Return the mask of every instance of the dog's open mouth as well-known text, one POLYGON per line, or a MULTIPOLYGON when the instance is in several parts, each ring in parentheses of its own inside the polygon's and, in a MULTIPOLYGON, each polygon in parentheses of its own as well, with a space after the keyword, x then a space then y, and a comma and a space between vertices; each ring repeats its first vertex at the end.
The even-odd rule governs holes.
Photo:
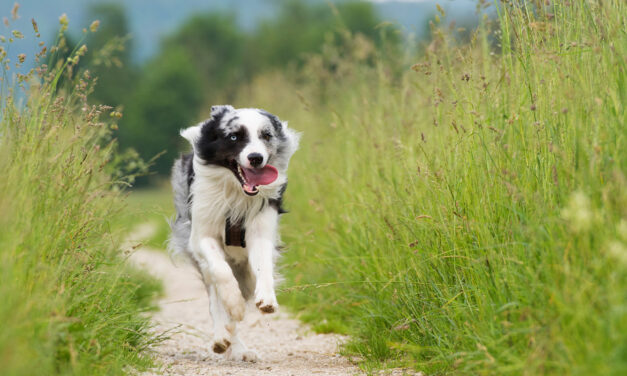
POLYGON ((232 160, 231 168, 242 185, 243 190, 247 195, 254 196, 259 192, 259 186, 271 184, 273 182, 278 178, 278 171, 273 165, 267 165, 261 168, 253 168, 251 169, 242 167, 236 162, 232 160))

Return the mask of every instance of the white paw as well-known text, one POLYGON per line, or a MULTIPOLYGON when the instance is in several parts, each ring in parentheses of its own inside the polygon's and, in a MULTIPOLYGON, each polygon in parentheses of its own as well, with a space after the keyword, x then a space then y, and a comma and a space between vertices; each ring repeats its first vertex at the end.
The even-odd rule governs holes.
POLYGON ((261 360, 260 356, 253 350, 238 346, 233 346, 226 355, 227 359, 234 361, 257 362, 261 360))
POLYGON ((278 303, 275 295, 273 291, 272 293, 268 294, 260 295, 262 294, 256 295, 255 304, 260 311, 265 314, 273 313, 278 310, 278 303))

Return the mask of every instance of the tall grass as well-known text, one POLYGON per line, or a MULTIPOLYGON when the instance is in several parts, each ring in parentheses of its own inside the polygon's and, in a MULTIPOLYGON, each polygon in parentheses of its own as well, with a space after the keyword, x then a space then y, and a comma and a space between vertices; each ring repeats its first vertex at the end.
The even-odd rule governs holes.
POLYGON ((364 367, 374 367, 379 363, 410 365, 429 374, 570 374, 591 375, 627 373, 627 122, 625 107, 627 103, 627 6, 622 0, 601 1, 495 1, 497 20, 485 19, 468 44, 457 44, 445 24, 433 24, 433 39, 415 66, 398 75, 389 67, 372 62, 367 44, 354 39, 353 50, 329 50, 310 62, 310 76, 295 84, 276 76, 259 79, 241 98, 242 104, 256 103, 289 119, 292 126, 305 132, 301 149, 294 157, 286 200, 289 212, 282 221, 287 248, 282 272, 289 278, 281 297, 321 331, 334 330, 355 335, 344 351, 364 358, 364 367))
MULTIPOLYGON (((10 55, 0 54, 2 72, 0 136, 0 286, 0 372, 4 375, 41 375, 64 374, 86 375, 117 374, 148 366, 152 362, 140 352, 154 339, 147 334, 148 318, 143 313, 150 309, 150 300, 158 290, 157 282, 124 265, 117 237, 110 229, 111 222, 120 214, 123 204, 111 166, 115 144, 111 141, 107 107, 88 105, 86 98, 90 82, 88 72, 73 79, 66 76, 67 90, 57 87, 61 77, 75 67, 81 52, 77 51, 68 62, 61 60, 56 67, 39 66, 40 71, 18 76, 15 86, 10 85, 14 63, 8 60, 10 55)), ((10 41, 4 40, 2 51, 10 50, 10 41)))

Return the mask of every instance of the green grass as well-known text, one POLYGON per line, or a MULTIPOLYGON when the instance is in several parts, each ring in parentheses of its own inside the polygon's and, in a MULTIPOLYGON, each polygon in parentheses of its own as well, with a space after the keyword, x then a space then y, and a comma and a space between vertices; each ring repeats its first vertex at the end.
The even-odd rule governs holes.
POLYGON ((365 369, 404 365, 432 374, 558 374, 587 375, 627 373, 627 122, 625 107, 627 103, 627 5, 617 1, 606 1, 536 2, 498 2, 498 20, 485 20, 467 46, 456 43, 445 26, 433 25, 433 40, 413 67, 397 74, 394 68, 380 64, 362 39, 354 38, 345 51, 329 49, 321 56, 312 58, 302 79, 295 84, 279 75, 260 78, 238 98, 241 105, 255 103, 289 120, 292 127, 304 131, 302 144, 292 163, 286 202, 289 213, 282 218, 283 237, 289 248, 283 259, 283 273, 287 278, 280 299, 321 331, 336 330, 354 336, 343 351, 363 357, 365 369))
POLYGON ((124 182, 114 180, 113 156, 114 145, 110 137, 110 122, 101 113, 107 113, 106 108, 90 106, 86 101, 88 86, 86 75, 67 82, 71 90, 57 88, 60 77, 74 67, 75 61, 52 69, 39 75, 32 73, 10 86, 9 62, 0 56, 2 67, 0 138, 0 268, 0 362, 3 375, 116 375, 152 366, 152 360, 142 351, 157 339, 148 333, 149 319, 145 313, 153 309, 152 300, 160 291, 160 284, 145 274, 127 266, 119 247, 121 234, 111 229, 125 207, 120 187, 124 182), (23 104, 16 104, 16 97, 25 99, 23 104))

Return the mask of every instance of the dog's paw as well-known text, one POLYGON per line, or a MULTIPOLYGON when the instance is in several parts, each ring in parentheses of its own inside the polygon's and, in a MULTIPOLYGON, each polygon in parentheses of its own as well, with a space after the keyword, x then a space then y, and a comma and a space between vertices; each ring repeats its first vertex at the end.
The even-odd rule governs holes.
POLYGON ((212 349, 215 353, 221 354, 225 352, 230 347, 231 343, 229 340, 222 338, 224 339, 215 340, 212 349))
POLYGON ((226 355, 227 355, 227 359, 234 361, 257 362, 261 360, 260 356, 253 350, 248 349, 244 348, 239 348, 235 346, 233 346, 226 355))
POLYGON ((255 303, 257 307, 262 313, 267 314, 273 313, 277 311, 278 309, 278 305, 275 295, 271 296, 273 297, 261 298, 256 299, 256 303, 255 303))

